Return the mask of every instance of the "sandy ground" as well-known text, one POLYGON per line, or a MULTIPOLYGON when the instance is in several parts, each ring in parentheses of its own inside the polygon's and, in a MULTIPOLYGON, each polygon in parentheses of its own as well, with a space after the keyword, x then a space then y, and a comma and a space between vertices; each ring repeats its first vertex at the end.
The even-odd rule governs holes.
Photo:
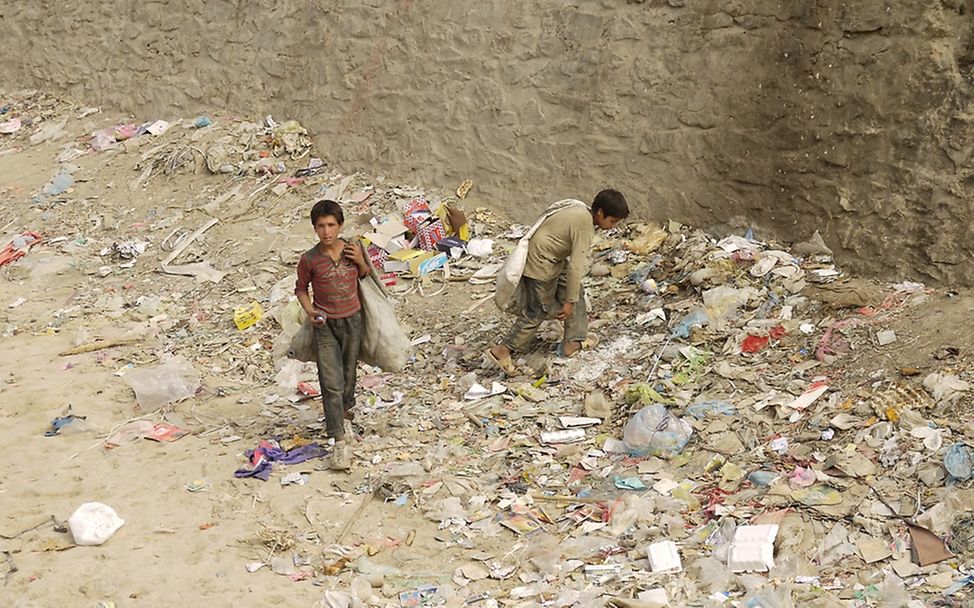
MULTIPOLYGON (((316 470, 305 487, 281 487, 276 476, 269 482, 233 479, 233 471, 244 463, 242 452, 285 421, 259 417, 267 387, 229 385, 211 369, 204 373, 204 389, 198 397, 148 417, 175 423, 197 434, 232 427, 243 439, 225 446, 213 433, 205 439, 193 434, 172 443, 140 441, 106 450, 105 437, 117 424, 149 413, 140 409, 130 387, 113 372, 129 363, 148 364, 164 346, 159 327, 142 319, 109 317, 93 302, 101 294, 144 294, 196 289, 193 280, 149 273, 92 280, 92 268, 78 260, 82 247, 73 255, 58 248, 39 246, 25 260, 30 266, 10 265, 0 283, 0 323, 14 334, 3 338, 0 430, 4 443, 16 449, 15 463, 0 484, 0 545, 7 556, 2 594, 19 606, 94 606, 97 601, 112 600, 120 606, 216 603, 220 605, 287 602, 308 606, 321 599, 322 589, 309 582, 295 582, 264 569, 251 575, 243 565, 265 559, 271 551, 261 540, 274 530, 310 537, 298 550, 317 554, 336 539, 369 494, 356 493, 366 480, 361 468, 348 475, 316 470), (124 526, 106 545, 76 548, 68 534, 55 531, 51 518, 62 524, 79 504, 89 501, 106 502, 126 521, 124 526), (66 357, 57 354, 86 339, 136 337, 139 344, 66 357), (55 438, 42 436, 52 420, 69 409, 86 419, 81 429, 68 429, 55 438), (198 479, 207 482, 206 490, 192 494, 185 487, 198 479), (13 309, 7 306, 22 297, 27 302, 13 309)), ((344 542, 374 546, 374 559, 415 573, 416 584, 450 578, 452 556, 429 540, 436 527, 415 511, 368 500, 368 507, 350 524, 344 542)), ((2 222, 41 230, 49 238, 91 232, 92 220, 84 211, 61 207, 43 211, 20 202, 50 179, 59 143, 0 156, 0 190, 4 197, 2 222)), ((199 184, 187 179, 153 187, 156 197, 117 187, 131 179, 131 167, 117 168, 106 158, 87 157, 77 160, 93 183, 78 182, 76 196, 98 193, 98 201, 84 210, 139 216, 158 201, 172 205, 199 184)), ((95 236, 100 245, 140 231, 124 220, 117 229, 95 236)), ((230 227, 226 237, 244 240, 253 235, 253 223, 230 227)), ((293 410, 295 427, 314 421, 320 405, 304 411, 293 410)), ((312 244, 312 233, 295 228, 295 250, 312 244)), ((411 588, 407 579, 388 591, 411 588)), ((288 267, 279 263, 274 269, 283 276, 288 267)), ((314 460, 300 470, 313 471, 314 460)))

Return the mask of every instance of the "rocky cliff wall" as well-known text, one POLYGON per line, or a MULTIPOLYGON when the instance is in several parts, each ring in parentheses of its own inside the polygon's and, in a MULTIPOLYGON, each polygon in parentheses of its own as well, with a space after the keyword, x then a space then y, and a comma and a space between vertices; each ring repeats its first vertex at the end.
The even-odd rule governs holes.
POLYGON ((820 229, 843 263, 860 271, 952 284, 974 284, 971 258, 974 109, 971 84, 973 0, 717 0, 579 1, 369 0, 342 3, 319 0, 114 0, 101 3, 41 0, 0 5, 3 46, 0 74, 2 88, 35 87, 66 92, 76 98, 133 112, 140 118, 229 109, 298 119, 310 129, 329 160, 346 169, 358 168, 445 185, 473 178, 477 203, 503 207, 525 219, 551 201, 568 195, 586 198, 605 185, 623 189, 641 215, 736 229, 752 225, 757 233, 797 241, 820 229))

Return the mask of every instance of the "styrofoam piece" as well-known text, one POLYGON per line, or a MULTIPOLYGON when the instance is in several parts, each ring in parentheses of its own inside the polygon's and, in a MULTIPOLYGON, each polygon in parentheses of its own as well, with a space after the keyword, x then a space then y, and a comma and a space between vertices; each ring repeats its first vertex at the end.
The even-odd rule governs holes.
POLYGON ((653 573, 673 573, 682 571, 682 565, 678 549, 676 545, 673 541, 661 541, 650 545, 647 550, 647 554, 653 573))
POLYGON ((664 607, 669 606, 669 600, 666 590, 662 588, 649 589, 651 590, 642 591, 637 594, 637 599, 641 602, 653 607, 664 607))
POLYGON ((897 342, 897 337, 894 330, 885 330, 877 333, 877 339, 880 346, 885 346, 897 342))
POLYGON ((774 566, 774 543, 778 530, 778 525, 756 525, 754 526, 741 526, 736 529, 734 537, 728 553, 728 567, 733 572, 767 572, 774 566))

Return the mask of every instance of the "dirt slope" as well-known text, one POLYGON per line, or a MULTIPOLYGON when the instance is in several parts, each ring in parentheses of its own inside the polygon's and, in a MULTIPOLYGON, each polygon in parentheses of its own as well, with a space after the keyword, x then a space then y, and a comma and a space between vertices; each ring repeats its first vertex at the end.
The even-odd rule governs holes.
POLYGON ((299 119, 314 132, 319 147, 337 164, 425 180, 475 179, 483 201, 526 217, 552 200, 568 195, 587 197, 606 184, 625 190, 644 215, 737 230, 747 226, 797 242, 819 227, 847 267, 946 284, 972 284, 974 271, 970 265, 972 143, 970 0, 874 2, 739 0, 608 1, 578 4, 549 0, 496 3, 387 1, 344 3, 252 1, 115 1, 95 4, 79 1, 10 3, 1 9, 6 53, 0 65, 0 82, 14 86, 35 86, 133 112, 140 120, 169 112, 225 109, 299 119))

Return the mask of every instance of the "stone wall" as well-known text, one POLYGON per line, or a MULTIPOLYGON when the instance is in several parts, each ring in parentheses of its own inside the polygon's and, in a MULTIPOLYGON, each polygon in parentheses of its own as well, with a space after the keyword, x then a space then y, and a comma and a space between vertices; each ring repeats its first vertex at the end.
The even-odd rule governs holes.
POLYGON ((312 131, 329 161, 345 169, 361 169, 446 186, 473 178, 475 203, 502 207, 525 219, 557 197, 588 198, 605 185, 623 189, 641 216, 734 230, 753 225, 757 234, 801 241, 819 228, 847 268, 948 284, 973 284, 971 191, 974 118, 971 90, 973 0, 609 0, 567 1, 375 0, 330 3, 323 0, 118 0, 101 2, 7 2, 0 9, 6 54, 0 62, 2 88, 39 87, 134 113, 141 118, 230 110, 298 119, 312 131))

